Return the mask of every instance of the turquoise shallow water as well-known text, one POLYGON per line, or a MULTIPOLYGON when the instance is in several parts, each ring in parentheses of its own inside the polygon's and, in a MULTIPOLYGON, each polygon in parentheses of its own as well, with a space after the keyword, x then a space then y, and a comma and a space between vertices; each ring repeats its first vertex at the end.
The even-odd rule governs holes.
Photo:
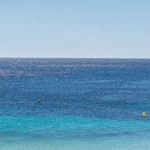
POLYGON ((0 122, 2 122, 1 136, 0 148, 5 150, 6 149, 17 149, 15 150, 24 149, 46 149, 44 150, 53 149, 70 149, 74 150, 78 148, 82 150, 86 149, 90 149, 97 150, 98 148, 105 149, 136 149, 134 148, 143 149, 149 149, 149 137, 150 139, 149 130, 149 122, 137 121, 123 121, 99 119, 76 118, 74 117, 60 117, 55 117, 4 117, 0 118, 0 122))
POLYGON ((150 68, 150 60, 138 60, 102 59, 0 59, 0 133, 0 150, 71 150, 125 150, 129 149, 149 150, 150 146, 149 142, 150 136, 150 82, 149 78, 150 68), (139 115, 144 111, 146 111, 148 117, 143 118, 139 115), (41 100, 40 104, 37 103, 37 99, 41 100))

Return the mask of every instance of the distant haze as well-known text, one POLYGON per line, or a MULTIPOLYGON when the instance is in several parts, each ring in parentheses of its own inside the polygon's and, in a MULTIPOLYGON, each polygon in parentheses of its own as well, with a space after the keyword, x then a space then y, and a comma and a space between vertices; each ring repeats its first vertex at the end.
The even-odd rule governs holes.
POLYGON ((88 57, 95 58, 150 58, 150 1, 148 0, 82 0, 27 0, 23 1, 15 0, 0 1, 0 57, 72 57, 76 57, 84 58, 88 57))

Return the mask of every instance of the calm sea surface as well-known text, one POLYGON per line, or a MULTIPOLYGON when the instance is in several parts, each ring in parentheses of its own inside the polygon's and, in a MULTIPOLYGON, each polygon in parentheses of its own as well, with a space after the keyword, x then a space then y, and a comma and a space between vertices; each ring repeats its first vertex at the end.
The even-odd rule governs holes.
POLYGON ((140 150, 150 150, 150 64, 150 60, 138 59, 0 59, 0 150, 131 150, 137 149, 140 150), (143 119, 140 115, 143 111, 147 112, 147 117, 143 119), (36 103, 38 99, 40 99, 40 103, 36 103))

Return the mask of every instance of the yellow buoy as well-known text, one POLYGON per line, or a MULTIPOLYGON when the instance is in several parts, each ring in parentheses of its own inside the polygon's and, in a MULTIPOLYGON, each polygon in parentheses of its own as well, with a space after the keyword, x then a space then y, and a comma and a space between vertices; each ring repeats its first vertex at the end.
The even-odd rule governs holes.
POLYGON ((146 117, 146 112, 142 112, 141 116, 144 117, 146 117))

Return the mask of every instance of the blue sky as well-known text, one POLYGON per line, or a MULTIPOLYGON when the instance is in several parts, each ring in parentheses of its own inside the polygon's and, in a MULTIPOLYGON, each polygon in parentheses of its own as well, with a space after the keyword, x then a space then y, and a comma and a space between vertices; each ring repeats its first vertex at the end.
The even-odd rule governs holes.
POLYGON ((150 8, 150 0, 76 0, 27 0, 23 1, 17 0, 6 0, 4 1, 0 0, 0 57, 80 57, 113 58, 150 58, 150 8))

